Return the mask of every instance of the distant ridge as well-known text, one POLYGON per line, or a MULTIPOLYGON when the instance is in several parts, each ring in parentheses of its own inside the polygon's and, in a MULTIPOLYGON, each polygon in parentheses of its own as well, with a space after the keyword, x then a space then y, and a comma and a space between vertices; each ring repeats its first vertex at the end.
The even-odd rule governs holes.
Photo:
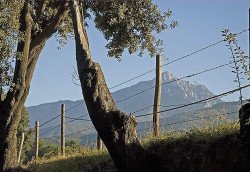
MULTIPOLYGON (((174 81, 178 79, 175 75, 165 71, 162 75, 162 83, 167 83, 162 85, 162 92, 161 105, 167 106, 172 105, 177 105, 184 104, 200 100, 214 95, 209 89, 202 85, 193 84, 188 81, 182 80, 174 81)), ((30 115, 30 124, 33 128, 35 121, 39 120, 41 124, 55 116, 60 114, 60 108, 61 104, 66 104, 66 109, 74 106, 76 107, 66 112, 66 116, 72 117, 76 117, 81 116, 88 113, 84 102, 78 106, 76 106, 84 100, 73 101, 67 100, 61 101, 49 103, 42 104, 35 106, 27 107, 30 115)), ((154 93, 154 88, 147 91, 134 97, 124 101, 117 104, 120 110, 121 110, 128 114, 152 105, 153 105, 154 93)), ((143 91, 151 87, 155 86, 155 79, 147 81, 143 81, 131 86, 117 91, 112 93, 113 97, 116 102, 135 94, 143 91)), ((223 102, 219 99, 212 102, 198 104, 191 107, 182 108, 174 111, 167 112, 167 115, 171 116, 171 115, 188 111, 201 109, 205 107, 210 107, 218 103, 223 102)), ((45 126, 47 127, 54 126, 60 124, 60 118, 52 121, 45 126)), ((152 112, 152 107, 138 113, 134 114, 135 115, 152 112)), ((153 117, 147 117, 138 119, 140 121, 149 120, 153 117)), ((77 121, 83 123, 88 123, 85 121, 77 121)), ((166 107, 161 107, 161 109, 166 109, 166 107)))

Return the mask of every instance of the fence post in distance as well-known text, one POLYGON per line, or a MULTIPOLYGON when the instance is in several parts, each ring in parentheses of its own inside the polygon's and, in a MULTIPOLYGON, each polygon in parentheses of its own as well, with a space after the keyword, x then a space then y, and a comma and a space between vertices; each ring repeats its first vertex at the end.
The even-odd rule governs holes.
POLYGON ((35 139, 35 157, 37 160, 39 153, 39 121, 36 121, 35 126, 36 127, 35 132, 36 132, 35 139))
POLYGON ((19 149, 18 160, 18 164, 19 164, 21 156, 22 149, 24 140, 24 132, 22 132, 21 139, 20 148, 19 149))
POLYGON ((97 135, 97 149, 100 150, 102 149, 103 145, 103 143, 98 133, 97 135))
POLYGON ((64 158, 65 154, 65 104, 62 104, 61 107, 61 154, 64 158))

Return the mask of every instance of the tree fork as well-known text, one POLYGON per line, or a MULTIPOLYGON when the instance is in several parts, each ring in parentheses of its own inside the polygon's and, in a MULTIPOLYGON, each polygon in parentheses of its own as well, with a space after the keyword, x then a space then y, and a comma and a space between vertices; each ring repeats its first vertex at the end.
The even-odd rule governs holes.
POLYGON ((71 0, 70 9, 71 7, 72 17, 75 35, 76 51, 76 58, 79 76, 81 84, 83 96, 85 100, 90 117, 95 127, 106 146, 115 164, 119 171, 151 171, 145 157, 145 153, 137 138, 136 130, 137 122, 134 116, 130 115, 129 116, 119 110, 116 105, 107 86, 102 70, 99 64, 92 61, 89 48, 87 35, 83 24, 83 20, 77 0, 71 0))

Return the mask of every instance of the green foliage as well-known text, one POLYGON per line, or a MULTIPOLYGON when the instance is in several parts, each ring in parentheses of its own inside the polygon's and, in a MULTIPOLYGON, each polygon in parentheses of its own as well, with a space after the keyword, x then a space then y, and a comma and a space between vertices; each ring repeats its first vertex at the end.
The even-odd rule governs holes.
MULTIPOLYGON (((148 50, 151 56, 153 56, 161 50, 159 47, 161 46, 162 42, 161 40, 156 40, 154 36, 153 32, 159 33, 164 30, 168 28, 167 24, 165 23, 166 18, 171 16, 172 12, 173 11, 161 12, 157 6, 153 4, 151 0, 140 0, 136 1, 90 1, 89 4, 91 10, 95 16, 95 20, 96 28, 100 30, 104 35, 105 39, 108 40, 108 44, 106 46, 108 49, 108 55, 113 56, 119 59, 126 48, 127 48, 129 53, 133 53, 140 50, 139 55, 141 56, 144 50, 148 50)), ((169 27, 173 28, 178 25, 176 21, 173 21, 169 27)))
POLYGON ((152 134, 149 133, 145 135, 142 141, 143 146, 147 149, 153 145, 158 144, 164 145, 169 144, 183 143, 187 141, 194 143, 198 142, 202 142, 206 143, 211 142, 220 138, 222 138, 228 135, 235 135, 238 133, 239 129, 239 124, 237 123, 226 123, 217 125, 210 126, 206 126, 201 128, 199 127, 191 127, 189 131, 185 132, 176 131, 174 130, 170 130, 166 132, 162 132, 160 136, 156 138, 154 138, 152 134))
MULTIPOLYGON (((175 21, 172 21, 168 26, 165 19, 170 17, 173 11, 161 12, 157 6, 153 4, 151 0, 123 1, 115 1, 117 0, 105 1, 80 0, 83 11, 84 24, 87 25, 86 18, 93 18, 97 28, 103 33, 105 38, 109 43, 105 46, 108 50, 108 56, 115 57, 120 60, 121 56, 126 48, 130 54, 139 51, 140 57, 147 49, 151 56, 162 51, 161 46, 163 44, 162 40, 157 40, 154 35, 168 28, 174 28, 179 24, 175 21)), ((20 21, 19 23, 20 13, 24 3, 24 0, 2 0, 0 3, 0 25, 1 29, 0 34, 0 93, 6 86, 8 87, 12 85, 13 71, 13 57, 18 56, 16 49, 18 41, 23 40, 25 33, 19 32, 20 21)), ((46 8, 42 8, 44 0, 34 0, 29 2, 29 11, 32 17, 32 40, 48 26, 53 19, 60 5, 67 2, 65 1, 47 1, 46 8)), ((68 37, 73 38, 73 29, 71 17, 69 14, 62 24, 57 30, 56 36, 59 43, 59 49, 68 42, 68 37)))
POLYGON ((103 171, 107 170, 108 171, 115 168, 113 162, 106 149, 101 150, 93 149, 87 146, 84 147, 80 145, 78 140, 73 140, 66 142, 66 158, 61 156, 60 155, 60 146, 55 144, 46 144, 46 140, 40 140, 39 159, 32 161, 30 165, 27 166, 28 170, 33 171, 48 171, 46 170, 53 171, 103 171))
MULTIPOLYGON (((124 49, 128 49, 129 53, 133 53, 139 50, 139 56, 147 49, 152 56, 161 51, 162 41, 155 38, 154 33, 159 33, 168 28, 174 28, 179 24, 175 21, 172 21, 168 26, 166 23, 166 18, 168 18, 172 15, 172 11, 162 12, 159 10, 158 6, 153 4, 151 0, 125 1, 102 1, 80 0, 83 11, 83 15, 84 19, 89 18, 93 18, 97 28, 103 33, 105 38, 109 43, 105 46, 109 49, 108 55, 113 56, 119 59, 123 53, 124 49), (94 17, 89 17, 91 13, 94 17)), ((34 37, 44 29, 52 20, 58 9, 59 2, 48 2, 46 7, 42 15, 38 15, 41 9, 41 3, 38 1, 30 1, 29 9, 33 20, 32 36, 34 37)), ((5 22, 0 22, 0 23, 9 25, 7 30, 10 31, 3 34, 0 37, 5 36, 16 36, 11 39, 16 41, 6 42, 6 45, 16 45, 16 42, 22 34, 18 33, 19 24, 18 19, 20 15, 20 10, 24 1, 10 0, 8 4, 14 4, 20 8, 16 8, 12 5, 7 6, 1 3, 3 9, 11 10, 11 12, 5 22), (14 22, 7 23, 8 19, 14 22)), ((62 45, 67 43, 67 38, 72 37, 73 29, 70 14, 58 29, 57 33, 57 37, 60 44, 59 49, 62 45)), ((11 46, 10 50, 13 52, 15 46, 11 46)), ((6 16, 6 11, 3 10, 2 14, 6 16)), ((5 54, 4 57, 10 57, 5 54)), ((85 23, 87 26, 86 20, 85 23)))
POLYGON ((73 140, 72 140, 68 142, 66 142, 65 153, 68 155, 72 155, 78 153, 84 152, 84 149, 82 145, 80 145, 79 141, 75 139, 73 140))
POLYGON ((33 148, 33 144, 34 146, 33 138, 34 134, 33 129, 28 129, 29 125, 29 114, 26 108, 24 107, 22 111, 22 114, 20 122, 18 126, 17 140, 18 146, 17 145, 18 150, 21 143, 21 136, 23 131, 24 133, 24 142, 21 157, 21 163, 26 163, 31 160, 31 156, 29 156, 31 150, 32 152, 33 148))
MULTIPOLYGON (((39 149, 38 154, 39 158, 48 158, 53 157, 59 155, 60 151, 60 146, 56 144, 52 144, 54 143, 47 144, 46 140, 42 139, 39 139, 39 149)), ((35 158, 35 142, 33 141, 31 146, 29 150, 26 150, 25 154, 26 158, 24 162, 22 163, 25 164, 26 164, 31 161, 35 158)))
POLYGON ((186 137, 195 141, 205 140, 207 141, 211 141, 214 139, 216 139, 227 135, 237 133, 239 130, 239 124, 237 123, 228 123, 224 124, 220 124, 215 126, 209 127, 205 127, 200 129, 196 127, 192 127, 189 132, 186 133, 186 137))
MULTIPOLYGON (((172 21, 168 26, 166 23, 166 18, 170 18, 172 11, 162 12, 159 10, 158 6, 153 4, 151 0, 123 1, 115 1, 117 0, 104 1, 80 0, 83 13, 84 22, 87 27, 88 25, 86 20, 87 18, 92 19, 93 17, 97 29, 103 33, 104 37, 109 43, 105 46, 108 50, 108 57, 116 57, 119 61, 125 48, 129 50, 127 51, 131 54, 139 51, 139 54, 141 57, 145 50, 148 50, 151 56, 162 51, 161 46, 163 43, 161 39, 156 40, 155 33, 159 33, 164 30, 168 28, 174 28, 178 26, 178 24, 176 21, 172 21), (93 15, 91 18, 91 14, 93 15)), ((59 27, 57 36, 60 44, 59 49, 62 45, 67 43, 67 38, 68 36, 72 37, 73 30, 71 18, 69 16, 65 21, 63 25, 59 27)))
MULTIPOLYGON (((210 143, 213 143, 214 141, 218 141, 223 138, 230 135, 233 139, 238 140, 237 134, 239 130, 239 124, 235 123, 227 123, 225 124, 220 124, 216 126, 199 128, 195 127, 191 128, 190 131, 185 133, 172 130, 163 133, 157 138, 153 138, 151 133, 147 133, 144 137, 141 142, 145 149, 149 152, 155 153, 155 149, 156 151, 162 150, 175 151, 174 147, 175 148, 182 147, 181 151, 186 151, 182 153, 188 153, 192 150, 184 148, 185 146, 190 147, 196 147, 198 145, 204 148, 208 147, 210 143)), ((82 152, 75 152, 74 154, 64 157, 57 156, 53 157, 40 159, 31 163, 26 169, 32 171, 38 172, 49 171, 62 171, 60 172, 73 171, 116 171, 114 164, 106 149, 99 151, 95 149, 89 149, 89 147, 84 147, 82 152)), ((67 143, 67 146, 72 146, 70 147, 78 146, 78 142, 74 140, 67 143)), ((179 154, 174 155, 177 157, 182 156, 179 154)))
MULTIPOLYGON (((250 70, 249 72, 248 67, 246 64, 249 59, 249 57, 248 56, 244 56, 244 52, 238 44, 236 38, 237 34, 234 34, 230 33, 229 29, 224 29, 222 32, 222 36, 224 36, 226 42, 228 47, 231 52, 234 64, 233 69, 235 70, 231 71, 236 74, 236 77, 234 81, 238 83, 238 87, 241 87, 241 74, 243 73, 240 69, 240 65, 244 71, 244 72, 248 77, 248 81, 250 78, 250 70)), ((243 99, 242 95, 241 90, 239 90, 240 94, 240 96, 239 98, 241 102, 241 105, 243 105, 243 99)))
POLYGON ((17 44, 19 37, 18 39, 19 20, 20 12, 22 8, 23 4, 23 0, 2 0, 4 1, 0 1, 0 29, 1 27, 0 34, 0 93, 3 92, 4 87, 9 86, 10 86, 12 80, 13 70, 12 64, 13 60, 13 58, 15 55, 15 48, 17 44))
POLYGON ((21 136, 21 133, 24 132, 25 132, 26 128, 29 127, 29 121, 30 123, 29 117, 29 113, 25 107, 24 107, 22 111, 22 113, 19 125, 18 126, 18 136, 21 136))
POLYGON ((59 155, 60 151, 60 146, 56 144, 50 143, 52 144, 47 144, 45 140, 41 139, 39 141, 39 157, 44 158, 42 157, 47 158, 49 158, 50 157, 59 155))
MULTIPOLYGON (((39 158, 49 158, 54 157, 60 155, 61 151, 61 147, 57 144, 53 143, 46 143, 48 142, 44 139, 40 139, 39 142, 39 158)), ((73 140, 66 142, 65 149, 66 156, 67 155, 71 155, 84 153, 85 149, 82 145, 81 146, 78 140, 73 140)), ((30 149, 26 152, 27 160, 30 161, 34 158, 35 154, 34 143, 33 141, 32 144, 31 149, 30 149)), ((24 162, 27 163, 27 161, 24 162)))
POLYGON ((116 169, 112 160, 107 151, 108 150, 97 151, 95 148, 94 150, 88 149, 84 149, 84 152, 80 154, 75 154, 70 156, 64 157, 59 156, 48 158, 50 159, 41 159, 30 164, 26 169, 30 171, 38 172, 53 171, 67 172, 70 171, 79 172, 83 171, 86 172, 101 171, 105 172, 116 171, 116 169))
POLYGON ((20 12, 22 8, 24 0, 4 0, 0 2, 0 29, 1 27, 0 34, 0 60, 1 62, 2 60, 13 56, 14 49, 17 43, 18 39, 18 38, 19 20, 20 12))
MULTIPOLYGON (((247 65, 247 60, 249 60, 249 57, 244 55, 245 53, 238 44, 236 37, 237 37, 237 34, 230 33, 230 30, 228 29, 224 29, 222 32, 222 36, 226 38, 225 39, 224 41, 228 43, 227 44, 226 46, 228 46, 232 54, 234 61, 236 64, 237 65, 233 68, 236 70, 232 72, 241 74, 240 67, 244 70, 245 75, 249 76, 248 77, 248 80, 250 80, 250 72, 247 65)), ((238 80, 237 82, 239 82, 238 80)))
MULTIPOLYGON (((12 85, 13 73, 14 62, 15 62, 14 58, 22 58, 22 52, 17 52, 17 43, 24 39, 25 33, 20 31, 20 26, 22 21, 20 19, 20 14, 24 4, 25 0, 2 0, 0 3, 0 29, 1 27, 0 34, 0 92, 3 92, 4 88, 6 90, 12 85)), ((49 2, 43 12, 41 12, 42 5, 43 0, 33 0, 27 2, 29 3, 28 10, 32 17, 32 36, 31 41, 48 26, 53 19, 55 15, 58 10, 58 8, 61 3, 52 1, 49 2)), ((58 30, 59 40, 60 45, 66 43, 67 37, 67 33, 72 33, 72 29, 69 17, 67 17, 65 21, 58 30)))

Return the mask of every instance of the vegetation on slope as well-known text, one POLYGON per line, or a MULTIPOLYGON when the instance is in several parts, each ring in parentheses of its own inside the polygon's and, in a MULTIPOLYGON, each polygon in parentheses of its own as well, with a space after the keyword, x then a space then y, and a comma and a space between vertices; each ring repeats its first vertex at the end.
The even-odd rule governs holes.
POLYGON ((247 152, 248 148, 244 144, 240 138, 238 133, 239 125, 234 123, 229 124, 221 124, 215 127, 210 128, 206 127, 201 129, 193 128, 187 133, 183 135, 180 133, 168 134, 162 139, 153 141, 148 144, 146 144, 147 150, 151 155, 152 159, 150 160, 158 162, 158 166, 156 167, 156 171, 247 171, 250 161, 249 156, 247 152))
POLYGON ((104 172, 113 171, 117 171, 110 156, 109 155, 106 150, 99 151, 87 148, 85 148, 83 152, 72 155, 66 156, 68 157, 57 156, 46 159, 46 158, 39 159, 31 163, 27 168, 28 171, 41 172, 55 171, 62 172, 67 172, 71 171, 78 172, 82 171, 95 172, 100 171, 104 172))
MULTIPOLYGON (((240 162, 242 157, 241 155, 242 151, 240 147, 240 141, 238 137, 239 125, 238 123, 229 123, 225 124, 221 124, 214 126, 199 128, 194 127, 190 129, 190 131, 185 133, 172 130, 161 134, 160 138, 152 138, 152 134, 145 134, 141 142, 149 154, 153 155, 149 161, 158 161, 159 167, 157 170, 161 171, 170 170, 178 171, 183 170, 188 171, 203 170, 208 171, 214 169, 220 169, 223 171, 237 169, 242 165, 240 162)), ((41 158, 31 163, 25 168, 30 171, 73 171, 117 171, 106 149, 99 151, 95 149, 91 149, 90 147, 82 147, 82 148, 69 155, 68 152, 67 157, 55 156, 48 158, 41 158)))

